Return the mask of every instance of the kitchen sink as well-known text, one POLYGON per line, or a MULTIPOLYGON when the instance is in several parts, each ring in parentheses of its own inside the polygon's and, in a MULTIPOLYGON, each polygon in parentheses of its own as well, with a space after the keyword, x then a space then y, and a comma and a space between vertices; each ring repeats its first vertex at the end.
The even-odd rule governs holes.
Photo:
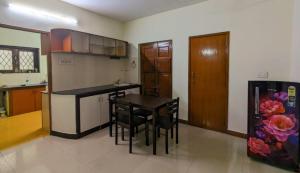
POLYGON ((114 86, 120 87, 124 86, 128 86, 132 84, 129 83, 121 83, 117 84, 114 84, 114 86))

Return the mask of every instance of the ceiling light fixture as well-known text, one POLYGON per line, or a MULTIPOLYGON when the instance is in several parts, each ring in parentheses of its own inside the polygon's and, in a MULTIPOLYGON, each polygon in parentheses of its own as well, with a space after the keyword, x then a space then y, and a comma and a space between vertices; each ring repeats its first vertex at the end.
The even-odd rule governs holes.
POLYGON ((52 13, 42 10, 26 6, 18 4, 12 3, 9 4, 9 9, 11 9, 13 11, 24 14, 36 17, 38 18, 47 19, 47 20, 61 22, 73 25, 77 25, 78 21, 74 18, 70 17, 66 17, 58 14, 52 13))

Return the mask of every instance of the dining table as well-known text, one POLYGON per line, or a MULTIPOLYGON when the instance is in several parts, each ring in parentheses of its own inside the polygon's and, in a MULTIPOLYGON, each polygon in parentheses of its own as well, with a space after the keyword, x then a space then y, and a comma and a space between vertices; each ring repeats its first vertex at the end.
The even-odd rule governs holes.
POLYGON ((152 116, 152 121, 153 129, 152 127, 153 133, 152 132, 153 145, 153 155, 156 155, 156 119, 158 118, 159 114, 159 110, 164 107, 170 102, 173 100, 171 98, 161 97, 150 96, 135 94, 129 94, 124 97, 118 98, 117 97, 116 102, 118 102, 127 103, 132 105, 133 107, 142 109, 150 111, 153 113, 152 116))

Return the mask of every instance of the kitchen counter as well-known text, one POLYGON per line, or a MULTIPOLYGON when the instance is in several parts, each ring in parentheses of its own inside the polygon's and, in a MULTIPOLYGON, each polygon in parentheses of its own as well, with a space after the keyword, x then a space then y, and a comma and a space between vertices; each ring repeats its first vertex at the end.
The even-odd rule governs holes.
POLYGON ((96 95, 101 94, 112 92, 119 90, 125 90, 127 89, 140 87, 140 85, 138 84, 131 84, 124 86, 117 86, 112 84, 110 85, 106 85, 93 87, 78 89, 62 91, 53 92, 53 94, 62 95, 73 95, 81 97, 86 96, 96 95))
POLYGON ((126 94, 139 94, 141 91, 141 85, 137 84, 121 84, 118 86, 111 84, 112 85, 107 85, 63 91, 51 92, 51 118, 52 122, 51 135, 72 139, 77 139, 85 136, 96 131, 106 127, 109 125, 109 94, 114 92, 121 91, 125 91, 126 94))
POLYGON ((16 89, 31 88, 38 87, 47 86, 47 83, 42 83, 40 84, 36 84, 20 85, 10 85, 2 87, 0 87, 0 91, 7 91, 16 89))

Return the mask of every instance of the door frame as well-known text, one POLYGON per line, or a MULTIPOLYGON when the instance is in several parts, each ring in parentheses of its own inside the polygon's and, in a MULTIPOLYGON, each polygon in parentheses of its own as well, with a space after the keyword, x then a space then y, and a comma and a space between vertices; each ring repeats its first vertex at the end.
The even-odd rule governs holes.
MULTIPOLYGON (((167 40, 153 41, 151 42, 139 43, 138 47, 139 61, 139 79, 141 86, 141 88, 142 92, 140 93, 144 93, 143 85, 142 80, 144 75, 142 74, 143 68, 142 64, 141 47, 144 45, 156 43, 161 42, 170 42, 171 60, 171 75, 172 73, 171 78, 171 99, 173 96, 173 40, 171 39, 167 40)), ((156 74, 157 76, 157 73, 156 74)))
POLYGON ((226 88, 227 92, 226 107, 226 119, 225 129, 222 131, 220 131, 218 132, 228 133, 228 115, 229 97, 229 66, 230 48, 230 31, 225 31, 227 32, 222 32, 209 34, 192 36, 189 37, 189 53, 188 72, 188 124, 194 126, 210 130, 217 131, 219 130, 216 130, 211 128, 203 127, 193 124, 190 120, 191 120, 191 93, 192 95, 191 86, 191 42, 193 38, 200 38, 213 36, 224 35, 227 37, 227 53, 226 60, 227 58, 226 69, 226 82, 227 80, 226 88))
POLYGON ((22 31, 36 33, 40 34, 41 42, 41 48, 40 50, 42 55, 46 56, 47 58, 47 72, 48 84, 48 88, 49 112, 49 124, 50 132, 52 129, 52 121, 51 106, 51 102, 52 84, 52 66, 51 49, 50 32, 48 31, 41 30, 29 28, 22 27, 14 25, 10 25, 2 23, 0 23, 0 27, 9 29, 22 31), (42 50, 42 44, 45 44, 47 48, 47 51, 46 49, 44 53, 42 50), (46 37, 50 38, 47 41, 46 37))

